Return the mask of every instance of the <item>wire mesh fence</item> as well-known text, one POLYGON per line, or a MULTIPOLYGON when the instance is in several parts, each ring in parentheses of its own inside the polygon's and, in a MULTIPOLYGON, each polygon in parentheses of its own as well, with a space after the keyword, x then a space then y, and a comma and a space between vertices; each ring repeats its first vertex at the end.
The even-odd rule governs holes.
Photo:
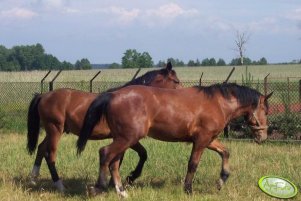
MULTIPOLYGON (((274 92, 273 96, 269 99, 269 105, 270 137, 277 139, 301 139, 301 78, 287 78, 282 80, 274 79, 268 79, 268 82, 259 82, 249 83, 249 86, 261 92, 262 94, 266 93, 274 92)), ((12 132, 26 132, 27 113, 30 101, 36 93, 47 93, 50 88, 49 82, 39 83, 41 82, 0 82, 0 129, 12 132)), ((85 91, 86 92, 100 93, 109 89, 124 85, 125 82, 94 81, 92 86, 90 81, 81 81, 79 82, 53 82, 53 90, 61 88, 68 88, 85 91)), ((238 121, 241 128, 231 136, 237 138, 246 137, 250 137, 248 134, 248 129, 243 126, 244 124, 238 121)), ((183 87, 187 87, 199 85, 200 81, 183 81, 182 83, 183 87)), ((220 83, 223 81, 213 80, 206 80, 201 83, 202 86, 207 86, 216 83, 220 83)), ((232 127, 237 127, 234 121, 232 127)), ((236 128, 230 129, 237 130, 236 128)))

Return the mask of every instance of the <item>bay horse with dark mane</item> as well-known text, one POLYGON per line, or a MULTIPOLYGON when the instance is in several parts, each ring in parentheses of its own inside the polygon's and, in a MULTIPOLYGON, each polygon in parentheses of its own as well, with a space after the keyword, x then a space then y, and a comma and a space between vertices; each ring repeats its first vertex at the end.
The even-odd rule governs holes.
POLYGON ((219 182, 219 189, 226 181, 230 172, 228 163, 229 153, 225 147, 217 139, 218 136, 229 121, 240 116, 244 116, 250 127, 257 143, 264 141, 267 137, 268 121, 267 122, 268 103, 268 99, 272 94, 265 96, 253 89, 235 84, 232 83, 228 84, 217 84, 206 87, 192 87, 173 90, 141 86, 130 86, 113 92, 103 93, 94 100, 88 110, 77 143, 78 154, 82 152, 86 144, 92 133, 94 127, 101 119, 105 118, 109 126, 113 138, 113 142, 99 150, 100 158, 100 165, 98 181, 93 189, 92 194, 104 191, 107 187, 106 177, 109 170, 114 181, 116 190, 119 195, 125 197, 128 195, 122 185, 119 173, 119 159, 128 148, 138 143, 140 139, 149 136, 155 139, 172 142, 192 142, 193 146, 190 158, 188 164, 188 168, 185 180, 184 188, 187 193, 192 194, 192 181, 202 154, 205 148, 211 149, 219 153, 222 159, 222 167, 219 182))
MULTIPOLYGON (((40 129, 40 124, 42 124, 46 132, 46 136, 39 146, 33 168, 30 176, 33 184, 35 184, 36 180, 39 175, 42 159, 45 158, 53 181, 55 186, 59 191, 63 192, 65 188, 59 177, 55 166, 56 154, 59 140, 64 132, 79 135, 83 122, 86 111, 91 103, 99 94, 95 93, 90 93, 77 90, 67 89, 59 89, 40 95, 36 95, 32 100, 29 107, 27 124, 28 128, 27 141, 27 148, 30 154, 33 154, 37 146, 40 129)), ((121 87, 108 90, 113 91, 126 86, 133 85, 141 85, 166 88, 174 89, 180 87, 180 83, 175 71, 173 70, 170 61, 165 68, 151 71, 127 83, 121 87)), ((130 148, 134 149, 139 155, 140 159, 136 168, 128 178, 129 182, 133 182, 141 173, 143 164, 146 160, 146 151, 142 145, 138 143, 130 148)), ((97 124, 90 136, 89 139, 96 140, 111 138, 110 131, 105 121, 104 121, 97 124)))

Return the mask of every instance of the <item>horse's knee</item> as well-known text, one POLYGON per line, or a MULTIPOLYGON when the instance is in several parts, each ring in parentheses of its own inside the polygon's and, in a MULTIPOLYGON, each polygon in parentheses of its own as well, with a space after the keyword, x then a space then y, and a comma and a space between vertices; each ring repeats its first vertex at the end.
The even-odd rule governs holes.
POLYGON ((230 157, 230 153, 228 149, 226 148, 223 152, 223 157, 225 158, 229 158, 230 157))
POLYGON ((105 148, 101 148, 99 151, 100 163, 100 165, 104 165, 106 160, 106 152, 105 148))
POLYGON ((190 164, 189 162, 188 168, 188 172, 191 173, 195 173, 197 169, 198 164, 193 162, 191 162, 190 164))

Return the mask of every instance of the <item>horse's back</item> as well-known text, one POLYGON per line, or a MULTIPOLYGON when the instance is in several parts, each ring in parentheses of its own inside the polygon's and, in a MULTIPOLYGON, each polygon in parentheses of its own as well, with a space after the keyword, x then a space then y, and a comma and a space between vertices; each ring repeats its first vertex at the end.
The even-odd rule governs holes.
POLYGON ((112 99, 109 113, 112 119, 114 118, 119 125, 115 128, 135 127, 140 133, 147 134, 151 137, 161 140, 168 141, 191 141, 194 135, 199 132, 200 129, 207 129, 209 130, 216 129, 216 121, 212 119, 212 115, 216 115, 216 118, 222 118, 218 106, 217 99, 208 97, 194 87, 174 90, 170 89, 162 89, 150 87, 136 86, 131 86, 115 92, 112 99))
POLYGON ((81 115, 85 116, 84 115, 87 109, 90 104, 95 98, 98 94, 89 93, 77 90, 69 89, 56 89, 58 90, 51 91, 43 94, 39 105, 39 112, 41 119, 45 122, 49 122, 59 124, 63 124, 71 118, 77 118, 81 115))

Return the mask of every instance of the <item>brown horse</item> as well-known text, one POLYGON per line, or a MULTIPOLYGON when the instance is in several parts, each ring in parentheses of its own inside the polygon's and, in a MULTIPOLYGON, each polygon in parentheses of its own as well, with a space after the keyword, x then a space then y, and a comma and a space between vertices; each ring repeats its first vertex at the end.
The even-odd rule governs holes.
POLYGON ((127 196, 120 179, 118 167, 120 158, 126 150, 128 148, 138 143, 140 139, 149 136, 158 140, 174 142, 192 142, 193 146, 189 162, 184 188, 187 193, 192 193, 192 181, 198 165, 201 155, 206 147, 219 153, 222 159, 222 167, 219 182, 219 189, 229 176, 229 165, 228 163, 229 153, 225 147, 216 139, 227 123, 231 120, 240 116, 245 116, 252 131, 256 142, 260 143, 267 138, 267 120, 268 104, 267 100, 272 94, 265 96, 253 89, 247 87, 234 84, 218 84, 207 87, 195 87, 172 90, 140 86, 132 86, 121 89, 117 91, 105 93, 99 96, 93 101, 86 114, 77 144, 78 154, 83 150, 87 141, 91 137, 91 132, 98 121, 105 117, 111 131, 113 142, 109 145, 104 147, 99 150, 100 158, 100 171, 98 180, 94 190, 101 191, 107 188, 106 176, 109 169, 114 180, 116 190, 119 195, 123 196, 127 196))
MULTIPOLYGON (((36 95, 32 100, 29 107, 28 116, 28 123, 27 148, 30 154, 34 152, 36 148, 38 140, 40 128, 40 122, 44 127, 47 135, 38 147, 38 150, 31 174, 32 183, 35 184, 36 180, 39 175, 40 168, 43 158, 45 158, 54 184, 59 191, 63 192, 65 188, 59 177, 55 166, 56 154, 59 140, 64 132, 79 135, 86 111, 91 103, 99 94, 93 93, 89 93, 76 90, 66 89, 59 89, 40 95, 36 95)), ((166 68, 151 71, 127 83, 120 88, 131 85, 142 85, 166 88, 174 89, 180 87, 180 83, 175 71, 172 68, 171 63, 168 63, 166 68)), ((141 174, 142 168, 147 156, 146 151, 142 145, 139 143, 132 147, 139 155, 140 159, 136 168, 128 178, 131 183, 141 174)), ((105 122, 100 122, 95 127, 89 139, 96 140, 110 138, 110 130, 105 122)), ((110 89, 109 91, 117 90, 118 88, 110 89)))

